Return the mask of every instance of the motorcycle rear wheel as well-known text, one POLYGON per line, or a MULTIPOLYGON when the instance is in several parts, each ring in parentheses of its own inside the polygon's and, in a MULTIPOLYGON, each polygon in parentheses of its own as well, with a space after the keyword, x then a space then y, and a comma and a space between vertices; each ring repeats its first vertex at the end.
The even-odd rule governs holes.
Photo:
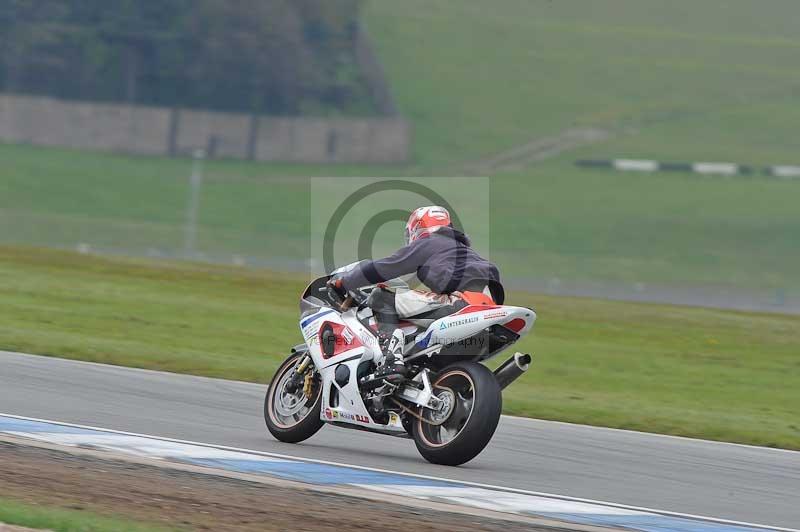
POLYGON ((491 439, 498 425, 502 409, 502 394, 496 379, 492 372, 483 365, 473 362, 465 362, 447 366, 436 377, 433 383, 435 394, 442 400, 445 407, 440 413, 425 409, 422 413, 422 419, 415 419, 412 426, 412 435, 418 450, 425 459, 434 464, 457 466, 470 461, 484 449, 491 439))
POLYGON ((321 385, 317 381, 312 397, 308 399, 303 392, 302 387, 295 393, 291 393, 285 388, 302 355, 298 354, 293 354, 284 361, 275 373, 266 395, 264 407, 264 417, 269 432, 280 441, 288 443, 298 443, 309 438, 322 428, 324 422, 320 419, 321 403, 321 385))

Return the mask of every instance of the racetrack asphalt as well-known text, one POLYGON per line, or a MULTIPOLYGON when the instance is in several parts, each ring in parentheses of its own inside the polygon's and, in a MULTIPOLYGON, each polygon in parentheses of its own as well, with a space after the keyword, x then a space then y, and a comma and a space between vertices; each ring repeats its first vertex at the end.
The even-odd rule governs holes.
POLYGON ((490 446, 472 462, 457 468, 427 464, 417 452, 412 441, 327 426, 305 443, 293 445, 276 442, 265 429, 262 412, 265 385, 172 374, 22 354, 0 352, 0 412, 126 431, 454 479, 773 526, 793 528, 800 526, 800 453, 504 416, 490 446))

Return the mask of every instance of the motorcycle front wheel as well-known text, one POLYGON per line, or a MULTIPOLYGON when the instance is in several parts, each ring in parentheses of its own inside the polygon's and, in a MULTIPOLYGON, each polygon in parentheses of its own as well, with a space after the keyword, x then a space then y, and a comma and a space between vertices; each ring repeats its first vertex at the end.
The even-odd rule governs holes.
POLYGON ((442 408, 436 411, 425 409, 421 412, 421 419, 415 419, 412 426, 412 436, 421 455, 431 463, 455 466, 468 462, 480 453, 490 441, 498 425, 502 408, 502 394, 494 374, 485 366, 471 361, 447 366, 436 377, 433 383, 434 393, 442 402, 442 408))
POLYGON ((270 433, 280 441, 288 443, 297 443, 309 438, 322 428, 324 422, 320 419, 321 401, 321 386, 317 378, 313 385, 310 399, 306 394, 302 385, 292 392, 287 387, 302 356, 301 354, 293 354, 284 361, 276 372, 270 384, 265 398, 264 409, 265 422, 270 433))

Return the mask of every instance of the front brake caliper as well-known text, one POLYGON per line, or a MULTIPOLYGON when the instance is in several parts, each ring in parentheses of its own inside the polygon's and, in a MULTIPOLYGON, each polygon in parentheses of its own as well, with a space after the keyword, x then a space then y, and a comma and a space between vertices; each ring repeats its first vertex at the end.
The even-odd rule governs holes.
POLYGON ((313 391, 312 389, 313 385, 313 372, 308 371, 305 376, 303 390, 304 395, 311 400, 313 391))

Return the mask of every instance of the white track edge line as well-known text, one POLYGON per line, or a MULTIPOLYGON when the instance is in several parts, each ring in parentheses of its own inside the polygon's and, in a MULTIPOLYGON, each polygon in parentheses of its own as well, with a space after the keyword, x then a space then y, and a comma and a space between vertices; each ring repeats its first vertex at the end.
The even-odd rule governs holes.
MULTIPOLYGON (((759 451, 765 451, 800 454, 800 451, 732 442, 713 440, 683 436, 609 427, 604 426, 528 417, 505 414, 501 417, 528 422, 537 422, 598 430, 614 433, 619 432, 645 436, 671 439, 702 444, 711 444, 738 447, 759 451)), ((125 366, 89 361, 62 358, 52 355, 31 354, 27 353, 0 350, 0 355, 5 354, 33 357, 74 364, 82 364, 132 372, 154 374, 170 377, 199 379, 257 387, 263 387, 266 391, 268 384, 234 380, 216 377, 212 377, 125 366)))
POLYGON ((609 502, 534 491, 451 479, 440 477, 395 471, 317 459, 298 457, 276 453, 177 439, 116 430, 93 426, 70 423, 10 414, 0 413, 0 416, 71 427, 145 438, 210 448, 240 452, 277 458, 283 458, 291 460, 343 467, 375 472, 463 485, 513 493, 523 494, 568 501, 586 503, 615 508, 646 512, 659 515, 697 520, 713 523, 748 527, 781 532, 800 532, 800 530, 725 519, 621 504, 609 502))

